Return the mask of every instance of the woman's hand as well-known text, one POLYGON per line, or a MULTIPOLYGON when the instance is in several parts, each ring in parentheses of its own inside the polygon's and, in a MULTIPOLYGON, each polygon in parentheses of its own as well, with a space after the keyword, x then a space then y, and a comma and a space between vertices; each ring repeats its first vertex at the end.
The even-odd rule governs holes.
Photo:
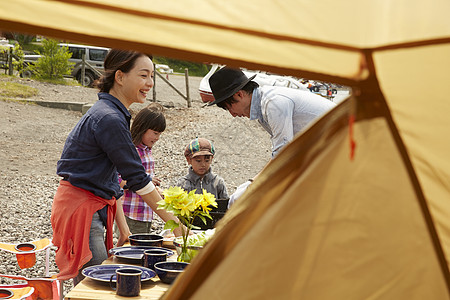
POLYGON ((155 188, 161 197, 161 198, 165 198, 163 196, 163 190, 161 188, 157 187, 155 187, 155 188))
MULTIPOLYGON (((180 222, 177 217, 176 217, 170 212, 165 211, 167 210, 162 209, 158 209, 158 205, 157 203, 162 200, 162 199, 156 188, 149 193, 140 195, 145 203, 150 206, 151 209, 158 214, 161 219, 165 222, 172 220, 178 223, 180 222)), ((173 230, 173 232, 175 236, 182 236, 181 226, 173 230)), ((185 226, 184 227, 185 232, 187 230, 185 226)))
POLYGON ((117 207, 116 214, 115 218, 116 224, 119 230, 119 238, 116 246, 118 247, 122 246, 129 240, 128 237, 132 234, 127 224, 123 210, 122 203, 123 197, 122 197, 117 200, 117 207))
POLYGON ((128 233, 130 234, 122 235, 124 234, 119 234, 119 238, 117 243, 116 246, 116 247, 120 247, 124 245, 127 242, 129 242, 129 238, 128 240, 129 235, 131 235, 131 232, 128 233))

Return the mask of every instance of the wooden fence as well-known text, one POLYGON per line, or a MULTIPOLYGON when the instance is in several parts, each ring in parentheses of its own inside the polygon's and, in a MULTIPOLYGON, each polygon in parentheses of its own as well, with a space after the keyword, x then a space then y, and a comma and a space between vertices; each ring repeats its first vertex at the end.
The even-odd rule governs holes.
POLYGON ((14 71, 12 60, 13 58, 12 49, 13 48, 9 47, 8 51, 0 51, 0 68, 5 70, 5 75, 6 73, 11 76, 14 74, 13 70, 14 71))
MULTIPOLYGON (((191 101, 189 85, 189 73, 187 67, 184 74, 185 78, 186 90, 185 88, 186 93, 185 94, 176 87, 168 80, 159 71, 155 70, 155 74, 174 90, 184 99, 185 99, 189 108, 192 106, 191 101)), ((8 70, 8 75, 14 75, 13 70, 14 72, 12 61, 13 56, 10 49, 6 52, 0 52, 0 68, 5 70, 5 74, 8 70)), ((86 65, 91 69, 97 72, 98 77, 99 76, 103 75, 98 71, 85 60, 85 56, 83 55, 82 63, 81 78, 81 82, 83 86, 86 65)), ((156 101, 157 97, 156 77, 155 76, 153 91, 153 101, 156 101)))
MULTIPOLYGON (((155 70, 155 74, 174 90, 182 97, 187 101, 187 105, 190 109, 191 105, 191 101, 189 89, 189 76, 188 69, 186 68, 184 73, 186 86, 186 94, 184 94, 168 80, 159 71, 155 70)), ((157 97, 157 85, 156 83, 157 81, 155 76, 153 91, 153 101, 156 101, 157 97)))

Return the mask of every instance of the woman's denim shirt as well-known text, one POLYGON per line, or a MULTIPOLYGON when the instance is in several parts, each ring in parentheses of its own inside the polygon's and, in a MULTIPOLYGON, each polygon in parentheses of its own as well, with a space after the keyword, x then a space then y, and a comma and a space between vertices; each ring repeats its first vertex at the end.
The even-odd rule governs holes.
POLYGON ((61 158, 57 164, 57 174, 75 186, 89 191, 105 199, 118 198, 124 193, 119 185, 117 172, 126 180, 128 189, 135 191, 145 187, 151 180, 150 176, 146 173, 131 138, 130 127, 131 115, 124 105, 109 93, 98 93, 99 100, 89 109, 72 130, 65 143, 61 158))

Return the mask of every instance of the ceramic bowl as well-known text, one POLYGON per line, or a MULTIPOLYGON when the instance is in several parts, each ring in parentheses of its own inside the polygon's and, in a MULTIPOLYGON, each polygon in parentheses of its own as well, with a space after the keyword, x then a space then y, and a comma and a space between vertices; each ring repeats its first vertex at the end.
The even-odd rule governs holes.
POLYGON ((130 245, 135 246, 147 246, 162 247, 163 240, 163 236, 154 234, 134 234, 129 236, 130 245))
POLYGON ((167 262, 161 262, 155 263, 154 268, 158 276, 163 283, 170 284, 175 280, 177 276, 183 272, 185 268, 190 264, 185 262, 169 261, 165 261, 167 262))

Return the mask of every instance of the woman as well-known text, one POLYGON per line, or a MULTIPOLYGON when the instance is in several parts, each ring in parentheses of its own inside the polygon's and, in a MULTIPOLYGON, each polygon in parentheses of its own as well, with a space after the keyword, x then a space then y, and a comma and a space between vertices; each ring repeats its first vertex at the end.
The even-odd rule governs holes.
MULTIPOLYGON (((127 184, 126 188, 137 193, 164 221, 177 220, 173 215, 163 210, 157 210, 157 202, 162 199, 156 190, 151 178, 145 171, 132 140, 129 128, 131 116, 127 108, 133 103, 145 103, 147 94, 153 86, 154 69, 151 57, 137 52, 113 49, 108 54, 104 61, 105 72, 98 85, 100 90, 99 99, 80 120, 68 136, 60 159, 57 164, 57 174, 62 177, 53 202, 51 219, 53 231, 53 244, 58 247, 55 260, 60 272, 57 279, 64 280, 74 277, 74 286, 83 278, 80 271, 87 266, 101 264, 107 257, 107 251, 113 247, 112 236, 112 225, 115 217, 120 234, 117 246, 121 246, 131 234, 125 221, 121 204, 117 201, 123 194, 118 182, 118 171, 127 184), (106 226, 106 247, 104 238, 106 226)), ((179 228, 174 234, 181 235, 179 228)))

